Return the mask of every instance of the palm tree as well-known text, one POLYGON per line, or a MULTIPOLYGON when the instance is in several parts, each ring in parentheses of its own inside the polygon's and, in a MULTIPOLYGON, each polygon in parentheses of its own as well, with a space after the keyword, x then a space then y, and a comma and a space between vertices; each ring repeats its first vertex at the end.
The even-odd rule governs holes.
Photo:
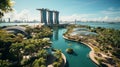
POLYGON ((41 58, 37 59, 33 62, 32 67, 47 67, 45 66, 46 64, 46 58, 45 60, 42 56, 41 58))
POLYGON ((54 62, 53 65, 53 67, 60 67, 61 64, 58 62, 54 62))
POLYGON ((21 51, 23 49, 23 45, 20 43, 15 43, 10 46, 10 51, 13 55, 14 53, 14 57, 15 55, 18 59, 18 62, 19 64, 22 56, 21 51))
POLYGON ((20 33, 18 33, 15 39, 16 42, 22 42, 24 37, 24 35, 20 33))
POLYGON ((60 50, 56 50, 54 54, 54 56, 58 59, 62 57, 61 51, 60 50))
POLYGON ((50 41, 46 39, 43 39, 42 42, 43 47, 47 46, 51 46, 50 41))
POLYGON ((38 57, 42 57, 46 58, 48 53, 47 52, 45 49, 41 49, 43 50, 39 50, 37 56, 38 57))
POLYGON ((12 64, 9 62, 8 61, 8 60, 0 60, 0 67, 8 67, 12 64))
POLYGON ((24 49, 26 51, 24 52, 32 56, 35 51, 35 45, 33 44, 30 44, 26 45, 24 49))

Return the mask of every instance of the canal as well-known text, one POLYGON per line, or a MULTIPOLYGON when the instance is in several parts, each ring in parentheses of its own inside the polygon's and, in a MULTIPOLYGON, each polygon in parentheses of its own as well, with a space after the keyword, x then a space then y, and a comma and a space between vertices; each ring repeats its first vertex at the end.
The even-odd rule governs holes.
POLYGON ((66 30, 67 29, 63 28, 58 29, 60 28, 56 28, 54 29, 53 30, 53 37, 51 38, 52 42, 53 42, 52 47, 55 48, 59 49, 65 54, 67 61, 66 67, 96 67, 96 64, 90 60, 89 56, 88 55, 91 49, 85 45, 81 43, 76 42, 67 40, 63 38, 63 33, 67 32, 66 31, 66 30), (68 48, 72 48, 73 49, 75 53, 74 54, 70 54, 66 53, 66 49, 68 48))

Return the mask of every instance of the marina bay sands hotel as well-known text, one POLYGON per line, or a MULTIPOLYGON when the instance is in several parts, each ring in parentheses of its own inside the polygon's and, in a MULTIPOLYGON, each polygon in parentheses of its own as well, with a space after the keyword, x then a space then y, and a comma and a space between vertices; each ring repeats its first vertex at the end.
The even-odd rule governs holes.
POLYGON ((57 11, 50 11, 52 10, 41 8, 43 9, 36 9, 40 11, 40 19, 41 17, 40 22, 45 24, 46 25, 50 25, 59 24, 59 12, 57 11))

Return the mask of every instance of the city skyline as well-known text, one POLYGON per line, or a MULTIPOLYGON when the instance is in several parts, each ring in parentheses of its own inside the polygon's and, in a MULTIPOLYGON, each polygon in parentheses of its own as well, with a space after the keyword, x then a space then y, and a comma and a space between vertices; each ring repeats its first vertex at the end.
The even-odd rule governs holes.
POLYGON ((11 20, 26 20, 30 21, 35 20, 40 20, 39 16, 39 12, 35 9, 40 8, 46 8, 54 10, 58 10, 60 13, 60 20, 65 21, 72 21, 76 20, 85 21, 111 21, 120 22, 120 1, 118 0, 64 0, 66 1, 62 0, 58 1, 54 0, 49 0, 51 1, 45 0, 41 0, 37 1, 31 0, 29 2, 26 0, 16 0, 13 9, 14 7, 14 12, 12 12, 8 14, 6 14, 4 18, 11 18, 11 20))

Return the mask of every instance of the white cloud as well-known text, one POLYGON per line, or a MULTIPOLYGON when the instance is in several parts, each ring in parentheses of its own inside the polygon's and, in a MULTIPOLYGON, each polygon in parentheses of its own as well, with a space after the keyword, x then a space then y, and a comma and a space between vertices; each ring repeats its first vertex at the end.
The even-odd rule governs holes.
POLYGON ((120 11, 102 11, 103 14, 120 14, 120 11))
POLYGON ((119 16, 120 12, 120 8, 115 8, 111 7, 105 10, 101 11, 101 13, 111 15, 109 14, 113 15, 118 14, 119 16))
POLYGON ((106 17, 103 17, 104 22, 105 21, 109 20, 108 16, 104 16, 106 17))
POLYGON ((75 21, 76 19, 77 21, 105 21, 105 22, 120 22, 120 17, 115 17, 113 18, 114 17, 104 16, 104 17, 93 17, 93 16, 95 16, 94 14, 88 14, 88 15, 87 14, 74 14, 70 16, 62 16, 60 17, 60 20, 62 20, 62 21, 75 21), (91 18, 92 17, 92 18, 91 18))
POLYGON ((60 20, 65 21, 72 21, 76 20, 87 21, 87 18, 90 16, 94 16, 96 14, 72 14, 74 15, 66 16, 62 16, 61 15, 60 20))
POLYGON ((95 21, 99 21, 112 22, 120 22, 120 17, 113 17, 105 16, 103 17, 93 18, 89 20, 95 21))
POLYGON ((120 23, 120 17, 118 17, 114 18, 115 21, 119 21, 120 23))
MULTIPOLYGON (((96 17, 97 16, 100 14, 96 15, 98 14, 72 14, 74 15, 64 16, 60 16, 60 20, 65 21, 76 21, 74 20, 81 21, 103 21, 116 22, 120 22, 120 16, 112 17, 111 17, 107 14, 105 14, 104 18, 103 16, 101 17, 102 16, 96 17)), ((39 12, 37 16, 35 15, 34 17, 34 14, 29 10, 25 9, 20 12, 17 12, 15 9, 14 12, 8 13, 4 15, 6 16, 2 17, 7 19, 10 18, 12 22, 13 21, 18 20, 27 21, 31 21, 35 20, 39 21, 40 19, 39 12)), ((108 10, 113 11, 116 9, 110 8, 108 10)))
POLYGON ((38 16, 34 17, 31 12, 30 10, 25 9, 20 12, 19 13, 15 10, 12 12, 5 14, 6 15, 2 18, 8 19, 6 18, 10 18, 12 22, 13 21, 17 20, 22 21, 20 20, 24 21, 28 21, 39 20, 39 17, 38 16))

